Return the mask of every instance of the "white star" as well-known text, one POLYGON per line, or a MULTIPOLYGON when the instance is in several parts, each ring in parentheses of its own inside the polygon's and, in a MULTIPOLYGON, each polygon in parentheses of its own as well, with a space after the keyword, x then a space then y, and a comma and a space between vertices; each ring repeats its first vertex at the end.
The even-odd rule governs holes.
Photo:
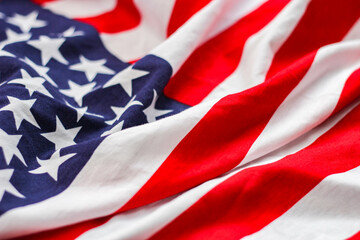
POLYGON ((20 59, 23 61, 27 64, 33 69, 42 77, 43 77, 51 84, 56 87, 58 86, 47 74, 47 73, 49 70, 49 68, 44 66, 38 65, 36 64, 28 58, 26 56, 25 59, 20 59))
POLYGON ((5 192, 7 192, 17 197, 21 198, 25 198, 25 196, 20 193, 10 182, 10 180, 13 174, 14 170, 15 169, 1 169, 0 172, 0 203, 2 200, 5 192))
POLYGON ((30 39, 31 35, 32 34, 28 33, 19 34, 15 32, 10 29, 6 29, 6 31, 7 39, 1 42, 0 43, 0 56, 4 56, 15 57, 14 55, 2 49, 5 47, 5 46, 13 43, 23 41, 28 41, 26 40, 30 39))
POLYGON ((77 155, 75 153, 62 156, 60 156, 60 150, 58 150, 47 160, 42 160, 38 158, 37 159, 38 164, 39 162, 40 167, 36 169, 29 171, 29 173, 36 174, 42 174, 46 173, 49 174, 56 182, 58 179, 58 171, 60 166, 65 162, 75 155, 77 155))
POLYGON ((107 82, 105 83, 103 87, 105 88, 119 84, 120 84, 125 91, 130 97, 132 94, 132 80, 146 75, 150 72, 141 70, 134 69, 130 66, 124 70, 121 71, 114 76, 107 82))
POLYGON ((38 13, 37 11, 33 11, 27 15, 22 15, 15 13, 13 17, 9 17, 7 20, 8 23, 18 26, 22 31, 23 32, 28 32, 33 28, 39 28, 43 27, 47 25, 46 21, 40 20, 37 19, 38 15, 38 13))
POLYGON ((20 84, 24 86, 28 91, 30 96, 32 96, 34 92, 35 91, 39 92, 51 98, 53 98, 51 94, 48 91, 43 85, 43 84, 45 81, 46 80, 40 77, 32 77, 23 69, 21 69, 22 78, 12 80, 7 83, 10 84, 20 84))
POLYGON ((22 121, 25 120, 27 121, 36 127, 40 128, 40 127, 34 118, 30 110, 35 102, 36 100, 37 99, 22 100, 9 96, 8 95, 9 104, 1 108, 0 111, 10 111, 13 113, 15 121, 16 129, 18 130, 20 126, 22 121))
POLYGON ((31 40, 27 42, 30 45, 39 50, 40 50, 41 54, 42 64, 43 65, 45 66, 49 61, 52 58, 64 64, 68 64, 68 61, 64 58, 59 49, 66 40, 64 39, 66 38, 55 38, 53 39, 43 35, 41 36, 40 36, 38 40, 31 40))
POLYGON ((9 165, 14 155, 17 156, 24 165, 27 166, 27 165, 22 155, 17 147, 22 136, 23 135, 10 135, 1 129, 0 130, 0 146, 2 149, 7 165, 9 165))
POLYGON ((69 81, 69 89, 64 89, 60 90, 60 92, 67 96, 72 98, 77 102, 79 106, 82 106, 83 101, 83 97, 89 93, 94 87, 96 85, 95 81, 94 83, 90 83, 83 85, 76 84, 75 82, 69 81))
POLYGON ((101 137, 109 135, 113 133, 121 131, 124 123, 124 120, 120 122, 113 127, 109 130, 104 132, 101 136, 101 137))
POLYGON ((111 106, 112 111, 114 112, 116 116, 115 117, 114 119, 106 121, 107 124, 112 125, 115 121, 119 120, 126 110, 130 108, 131 106, 138 105, 144 105, 139 101, 135 100, 136 96, 135 96, 123 107, 119 107, 111 106))
POLYGON ((29 40, 31 38, 31 34, 29 33, 23 33, 19 34, 10 29, 6 29, 5 34, 6 32, 7 39, 1 42, 0 43, 0 49, 2 49, 7 45, 18 42, 25 41, 29 40))
POLYGON ((73 26, 69 28, 62 33, 62 36, 65 37, 70 37, 83 36, 84 34, 84 32, 82 31, 75 31, 75 27, 73 26))
POLYGON ((87 115, 96 116, 94 117, 105 118, 102 116, 94 113, 88 112, 87 111, 88 107, 87 106, 85 107, 77 108, 73 106, 65 100, 66 105, 70 107, 76 111, 77 115, 77 122, 79 122, 79 121, 85 114, 87 115))
POLYGON ((0 12, 0 17, 1 19, 5 18, 5 15, 4 14, 0 12))
POLYGON ((62 123, 58 117, 56 115, 56 129, 54 132, 40 134, 55 144, 55 150, 56 150, 75 144, 74 139, 78 133, 80 131, 81 127, 77 127, 69 129, 65 129, 62 123))
POLYGON ((152 103, 145 109, 143 111, 149 123, 152 122, 156 121, 156 117, 159 117, 168 113, 172 112, 174 110, 159 110, 155 108, 155 104, 157 99, 157 94, 155 90, 153 90, 154 92, 152 103))
POLYGON ((80 63, 75 64, 70 66, 70 69, 77 71, 81 71, 84 72, 88 80, 89 81, 93 81, 97 74, 114 74, 115 72, 103 65, 106 63, 106 59, 94 60, 90 60, 81 55, 80 58, 80 63))

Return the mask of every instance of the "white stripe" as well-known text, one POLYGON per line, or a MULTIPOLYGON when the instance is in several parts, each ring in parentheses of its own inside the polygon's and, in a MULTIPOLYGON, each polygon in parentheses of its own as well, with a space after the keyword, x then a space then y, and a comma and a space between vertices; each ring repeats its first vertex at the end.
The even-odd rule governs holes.
POLYGON ((152 204, 116 215, 105 224, 90 230, 81 235, 78 239, 146 239, 148 238, 164 227, 191 206, 209 191, 232 176, 247 168, 273 163, 289 155, 304 149, 329 130, 360 103, 360 99, 332 117, 322 124, 308 133, 276 151, 261 158, 256 161, 251 163, 246 166, 239 168, 224 176, 208 181, 201 185, 183 193, 183 194, 162 200, 152 204))
POLYGON ((165 199, 149 205, 119 214, 112 218, 105 224, 86 232, 77 238, 85 240, 89 239, 104 239, 108 240, 112 239, 116 240, 125 239, 147 239, 188 208, 215 186, 219 181, 209 181, 196 188, 179 195, 165 199))
POLYGON ((47 2, 43 4, 43 7, 50 10, 55 13, 65 16, 69 18, 82 18, 93 17, 113 10, 116 6, 117 0, 102 0, 100 5, 98 0, 56 0, 58 1, 47 2))
POLYGON ((360 67, 360 41, 346 41, 324 47, 319 50, 310 69, 301 81, 287 97, 278 108, 263 131, 251 147, 241 164, 244 164, 275 150, 300 136, 321 123, 328 118, 336 106, 345 83, 347 79, 356 69, 360 67))
MULTIPOLYGON (((240 0, 214 0, 196 14, 181 27, 179 33, 174 33, 170 41, 166 41, 168 23, 170 19, 175 0, 133 0, 141 15, 141 21, 139 26, 129 30, 111 34, 107 33, 99 34, 106 48, 113 54, 124 61, 137 60, 150 52, 164 58, 170 62, 174 69, 174 73, 178 70, 180 66, 193 51, 203 43, 220 33, 265 2, 267 0, 256 0, 250 1, 240 0)), ((91 15, 94 10, 85 8, 83 4, 77 6, 79 1, 75 1, 65 0, 47 3, 45 6, 55 12, 71 18, 83 17, 87 15, 91 15), (57 5, 62 5, 59 9, 57 5), (73 8, 75 10, 68 10, 73 8)), ((110 4, 107 5, 97 11, 100 13, 109 8, 110 4)), ((93 0, 88 0, 92 6, 93 0)))
POLYGON ((359 231, 360 227, 360 166, 347 172, 338 174, 331 175, 326 178, 284 214, 258 232, 242 239, 248 240, 255 239, 292 239, 297 240, 304 239, 327 239, 332 240, 339 239, 345 239, 350 237, 359 231))
MULTIPOLYGON (((169 23, 175 0, 134 0, 134 4, 141 16, 140 24, 134 28, 116 33, 101 33, 100 36, 107 50, 122 60, 125 61, 137 60, 149 53, 152 49, 162 43, 167 37, 167 28, 169 23)), ((117 1, 115 0, 108 0, 102 1, 100 5, 98 0, 57 0, 59 1, 49 2, 44 4, 43 7, 69 18, 78 18, 95 17, 104 13, 111 11, 115 8, 117 1)))
POLYGON ((264 82, 266 74, 273 60, 275 54, 288 38, 303 15, 310 1, 311 0, 294 0, 289 3, 270 23, 257 33, 252 36, 246 41, 240 62, 235 71, 214 89, 203 101, 207 101, 215 99, 219 99, 229 94, 240 92, 247 89, 264 82))
POLYGON ((202 104, 184 111, 176 115, 151 123, 131 128, 109 135, 98 147, 91 158, 68 188, 58 195, 38 203, 10 210, 0 217, 0 238, 8 238, 54 228, 110 214, 118 209, 124 204, 136 193, 155 172, 175 147, 206 113, 212 107, 213 103, 202 104))
POLYGON ((232 25, 240 19, 253 11, 267 0, 254 0, 250 1, 244 0, 230 0, 226 1, 222 0, 214 0, 192 17, 180 28, 164 42, 152 51, 150 52, 153 54, 163 58, 169 62, 173 68, 173 74, 175 74, 193 51, 203 43, 217 35, 232 25))
POLYGON ((141 23, 136 27, 129 30, 117 33, 102 33, 100 36, 105 46, 109 51, 122 60, 127 61, 136 60, 144 56, 148 53, 155 47, 162 43, 167 37, 167 30, 175 0, 134 0, 134 2, 141 15, 141 23))

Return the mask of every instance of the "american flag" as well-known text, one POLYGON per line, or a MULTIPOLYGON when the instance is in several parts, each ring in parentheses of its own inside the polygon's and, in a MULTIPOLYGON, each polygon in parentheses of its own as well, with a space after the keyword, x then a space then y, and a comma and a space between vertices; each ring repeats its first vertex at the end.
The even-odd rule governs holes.
POLYGON ((75 0, 0 0, 0 239, 264 239, 360 239, 360 0, 75 0))

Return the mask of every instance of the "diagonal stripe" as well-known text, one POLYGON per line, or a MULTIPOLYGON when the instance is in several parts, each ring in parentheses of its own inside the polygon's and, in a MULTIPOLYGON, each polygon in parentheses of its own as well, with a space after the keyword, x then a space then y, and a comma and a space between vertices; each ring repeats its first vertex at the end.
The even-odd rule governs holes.
POLYGON ((190 18, 201 9, 208 4, 211 0, 177 0, 175 3, 171 18, 170 19, 167 31, 167 36, 169 36, 172 34, 180 27, 190 18))
POLYGON ((216 186, 244 169, 275 162, 287 156, 295 153, 305 148, 311 144, 335 125, 346 115, 358 105, 360 101, 358 100, 342 111, 335 115, 323 124, 314 129, 308 133, 280 149, 259 159, 254 163, 246 166, 223 176, 206 182, 177 196, 162 200, 152 204, 148 205, 123 213, 116 215, 103 225, 94 228, 81 235, 79 239, 95 239, 107 233, 111 232, 115 239, 146 239, 160 230, 177 217, 209 191, 216 186))
POLYGON ((356 240, 360 239, 360 231, 358 232, 352 236, 347 239, 349 240, 356 240))
POLYGON ((291 35, 275 55, 273 62, 267 74, 266 79, 269 79, 276 74, 280 72, 309 53, 314 51, 323 46, 332 43, 340 41, 358 19, 360 15, 360 6, 357 0, 347 0, 340 2, 336 0, 314 0, 310 2, 305 14, 291 35))
POLYGON ((249 150, 242 162, 244 164, 250 161, 266 154, 280 147, 301 135, 327 119, 334 110, 346 81, 355 70, 360 67, 360 42, 342 42, 337 44, 329 45, 320 49, 317 54, 312 66, 302 80, 280 105, 269 121, 264 129, 249 150))
POLYGON ((244 1, 230 0, 225 1, 221 0, 213 0, 192 17, 179 29, 160 45, 153 49, 150 53, 160 57, 169 62, 173 69, 173 72, 176 73, 182 65, 192 53, 193 51, 204 43, 226 30, 239 20, 253 11, 263 4, 265 0, 244 1))
POLYGON ((346 42, 342 44, 335 44, 324 48, 319 55, 317 62, 301 84, 296 87, 306 72, 309 65, 314 59, 314 53, 309 55, 286 73, 279 75, 271 80, 239 94, 227 96, 218 102, 178 145, 152 177, 121 210, 127 210, 165 198, 188 189, 217 176, 229 171, 242 161, 246 163, 271 151, 289 142, 325 120, 334 109, 346 80, 349 76, 360 64, 359 56, 360 42, 346 42), (293 111, 296 117, 295 123, 304 120, 304 122, 287 132, 281 130, 283 122, 290 127, 294 126, 292 115, 286 112, 293 111), (278 134, 271 134, 274 128, 266 127, 270 119, 281 134, 277 139, 278 134), (324 107, 324 110, 318 112, 310 100, 317 101, 317 107, 324 107), (277 126, 276 116, 285 117, 285 122, 281 120, 277 126), (321 101, 324 90, 329 102, 321 101), (307 114, 303 109, 307 105, 311 111, 307 114), (340 66, 337 61, 338 57, 343 61, 340 66), (310 83, 315 83, 314 88, 308 87, 310 83), (300 93, 304 92, 308 98, 304 98, 300 93), (219 146, 219 142, 226 143, 219 146), (266 132, 262 133, 265 127, 266 132), (328 77, 332 81, 327 81, 328 77), (292 91, 291 95, 286 95, 292 91), (312 99, 311 94, 315 94, 312 99))
POLYGON ((347 34, 345 38, 344 39, 345 41, 350 40, 348 41, 353 40, 360 39, 360 17, 350 30, 347 34))
POLYGON ((227 30, 205 43, 193 52, 180 69, 169 82, 164 91, 167 96, 189 105, 194 105, 198 103, 214 88, 235 70, 239 62, 243 49, 245 43, 248 38, 261 29, 273 19, 284 7, 290 1, 286 0, 271 0, 266 2, 261 6, 252 12, 243 17, 227 30))
POLYGON ((266 74, 272 62, 274 55, 283 44, 292 32, 303 15, 310 1, 311 0, 296 0, 294 1, 290 1, 278 15, 261 30, 253 35, 246 41, 240 61, 235 71, 228 77, 211 91, 202 101, 208 101, 214 99, 219 99, 227 95, 243 91, 264 82, 266 74))
MULTIPOLYGON (((127 210, 165 198, 195 186, 205 181, 227 172, 240 163, 245 156, 251 146, 263 129, 273 113, 286 96, 288 92, 302 79, 290 78, 286 76, 234 95, 228 96, 219 101, 176 147, 165 161, 152 177, 123 208, 122 210, 127 210), (219 142, 225 143, 219 146, 219 142)), ((293 70, 301 74, 304 71, 301 67, 293 70)))
MULTIPOLYGON (((305 14, 293 32, 276 54, 268 72, 266 78, 268 79, 276 73, 290 65, 310 52, 317 50, 320 47, 327 44, 340 41, 353 24, 358 19, 359 13, 359 7, 352 7, 356 5, 356 0, 348 0, 340 4, 335 0, 327 1, 325 9, 323 0, 316 0, 311 2, 305 14), (337 21, 338 18, 343 20, 337 21)), ((190 105, 195 105, 201 101, 219 84, 234 71, 239 61, 241 54, 240 50, 238 57, 233 57, 235 46, 241 46, 246 42, 239 41, 239 37, 232 36, 231 39, 236 39, 235 45, 230 45, 228 38, 225 45, 216 39, 222 39, 223 33, 214 40, 214 45, 219 53, 214 55, 215 59, 214 62, 209 61, 215 48, 211 46, 212 41, 208 42, 208 49, 205 44, 197 50, 189 59, 169 83, 165 89, 165 94, 170 97, 190 105), (231 48, 231 53, 225 50, 231 48), (230 56, 229 59, 220 56, 230 56), (213 72, 214 67, 208 66, 215 66, 216 72, 213 72), (233 63, 232 59, 237 59, 233 63), (232 68, 228 68, 231 64, 232 68), (218 48, 219 45, 223 47, 218 48)), ((247 23, 244 28, 251 29, 247 23)))
POLYGON ((250 240, 255 239, 314 239, 318 238, 327 239, 344 239, 355 234, 358 230, 360 225, 360 202, 358 201, 360 197, 360 166, 346 172, 328 176, 291 208, 285 213, 258 232, 242 239, 250 240))
MULTIPOLYGON (((117 0, 115 7, 110 11, 104 13, 93 17, 87 17, 83 18, 76 16, 75 19, 93 26, 101 33, 115 33, 127 30, 135 27, 139 24, 141 20, 141 16, 139 12, 134 4, 134 0, 117 0)), ((100 6, 97 3, 96 6, 100 6)), ((75 3, 71 3, 72 5, 75 3)), ((71 6, 69 3, 69 7, 71 6)))
POLYGON ((238 173, 213 189, 195 204, 154 236, 153 239, 171 239, 175 237, 179 239, 215 239, 219 237, 229 239, 237 239, 256 232, 283 214, 326 177, 330 175, 347 171, 356 167, 360 164, 359 158, 360 152, 358 146, 360 138, 351 132, 360 132, 360 107, 358 106, 334 127, 308 147, 301 151, 286 157, 274 163, 246 169, 238 173), (350 147, 352 151, 348 151, 350 147))

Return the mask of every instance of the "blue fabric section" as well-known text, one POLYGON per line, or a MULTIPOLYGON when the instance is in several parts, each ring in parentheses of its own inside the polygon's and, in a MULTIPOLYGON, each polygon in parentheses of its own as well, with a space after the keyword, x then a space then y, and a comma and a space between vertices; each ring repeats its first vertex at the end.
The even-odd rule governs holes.
POLYGON ((37 19, 46 21, 46 26, 30 29, 31 41, 47 35, 51 39, 62 38, 65 31, 72 27, 82 35, 65 37, 66 41, 60 46, 59 51, 69 64, 64 64, 53 58, 44 66, 48 68, 47 74, 59 87, 47 82, 42 84, 52 96, 52 98, 36 91, 31 95, 23 85, 11 83, 11 80, 22 78, 21 69, 23 69, 33 77, 40 77, 39 72, 24 61, 27 58, 37 65, 42 66, 41 52, 26 41, 20 41, 5 45, 2 50, 14 56, 0 55, 0 110, 0 128, 9 135, 22 135, 19 143, 12 148, 18 148, 27 165, 24 165, 16 155, 12 156, 9 165, 5 159, 4 148, 0 145, 0 174, 2 169, 14 169, 13 174, 9 182, 24 198, 15 195, 5 189, 4 195, 0 201, 0 214, 4 213, 10 209, 38 202, 47 199, 60 193, 68 187, 87 162, 99 144, 104 139, 101 135, 123 121, 123 129, 147 123, 147 119, 143 110, 149 107, 153 100, 155 91, 158 97, 155 106, 156 110, 170 110, 165 114, 157 116, 156 120, 181 112, 189 107, 164 96, 162 92, 172 74, 171 66, 164 59, 151 55, 146 56, 134 64, 133 69, 148 71, 148 74, 132 80, 132 96, 128 96, 120 84, 104 88, 104 84, 121 71, 130 65, 118 59, 105 49, 96 30, 91 26, 71 20, 42 9, 28 1, 16 0, 0 1, 0 12, 4 15, 0 20, 0 46, 8 37, 6 31, 11 30, 18 34, 25 34, 19 27, 8 22, 16 13, 25 16, 35 11, 39 13, 37 19), (37 159, 46 160, 51 158, 55 151, 56 144, 40 134, 53 132, 57 129, 56 122, 57 117, 66 130, 81 127, 81 129, 73 140, 76 144, 60 149, 60 156, 73 155, 58 168, 58 176, 57 181, 47 173, 35 174, 29 172, 38 169, 40 165, 37 159), (30 110, 40 128, 25 119, 21 123, 19 129, 16 128, 13 112, 1 109, 9 105, 9 96, 22 100, 36 99, 30 110), (114 71, 116 74, 104 74, 100 73, 90 82, 84 72, 72 70, 69 67, 80 62, 80 55, 90 60, 106 59, 105 67, 114 71), (69 81, 82 85, 96 83, 91 91, 82 98, 82 107, 71 97, 65 95, 60 90, 70 89, 69 81), (124 107, 133 97, 142 104, 134 105, 129 108, 117 119, 115 114, 111 107, 124 107), (88 111, 78 120, 78 111, 86 107, 88 111))

